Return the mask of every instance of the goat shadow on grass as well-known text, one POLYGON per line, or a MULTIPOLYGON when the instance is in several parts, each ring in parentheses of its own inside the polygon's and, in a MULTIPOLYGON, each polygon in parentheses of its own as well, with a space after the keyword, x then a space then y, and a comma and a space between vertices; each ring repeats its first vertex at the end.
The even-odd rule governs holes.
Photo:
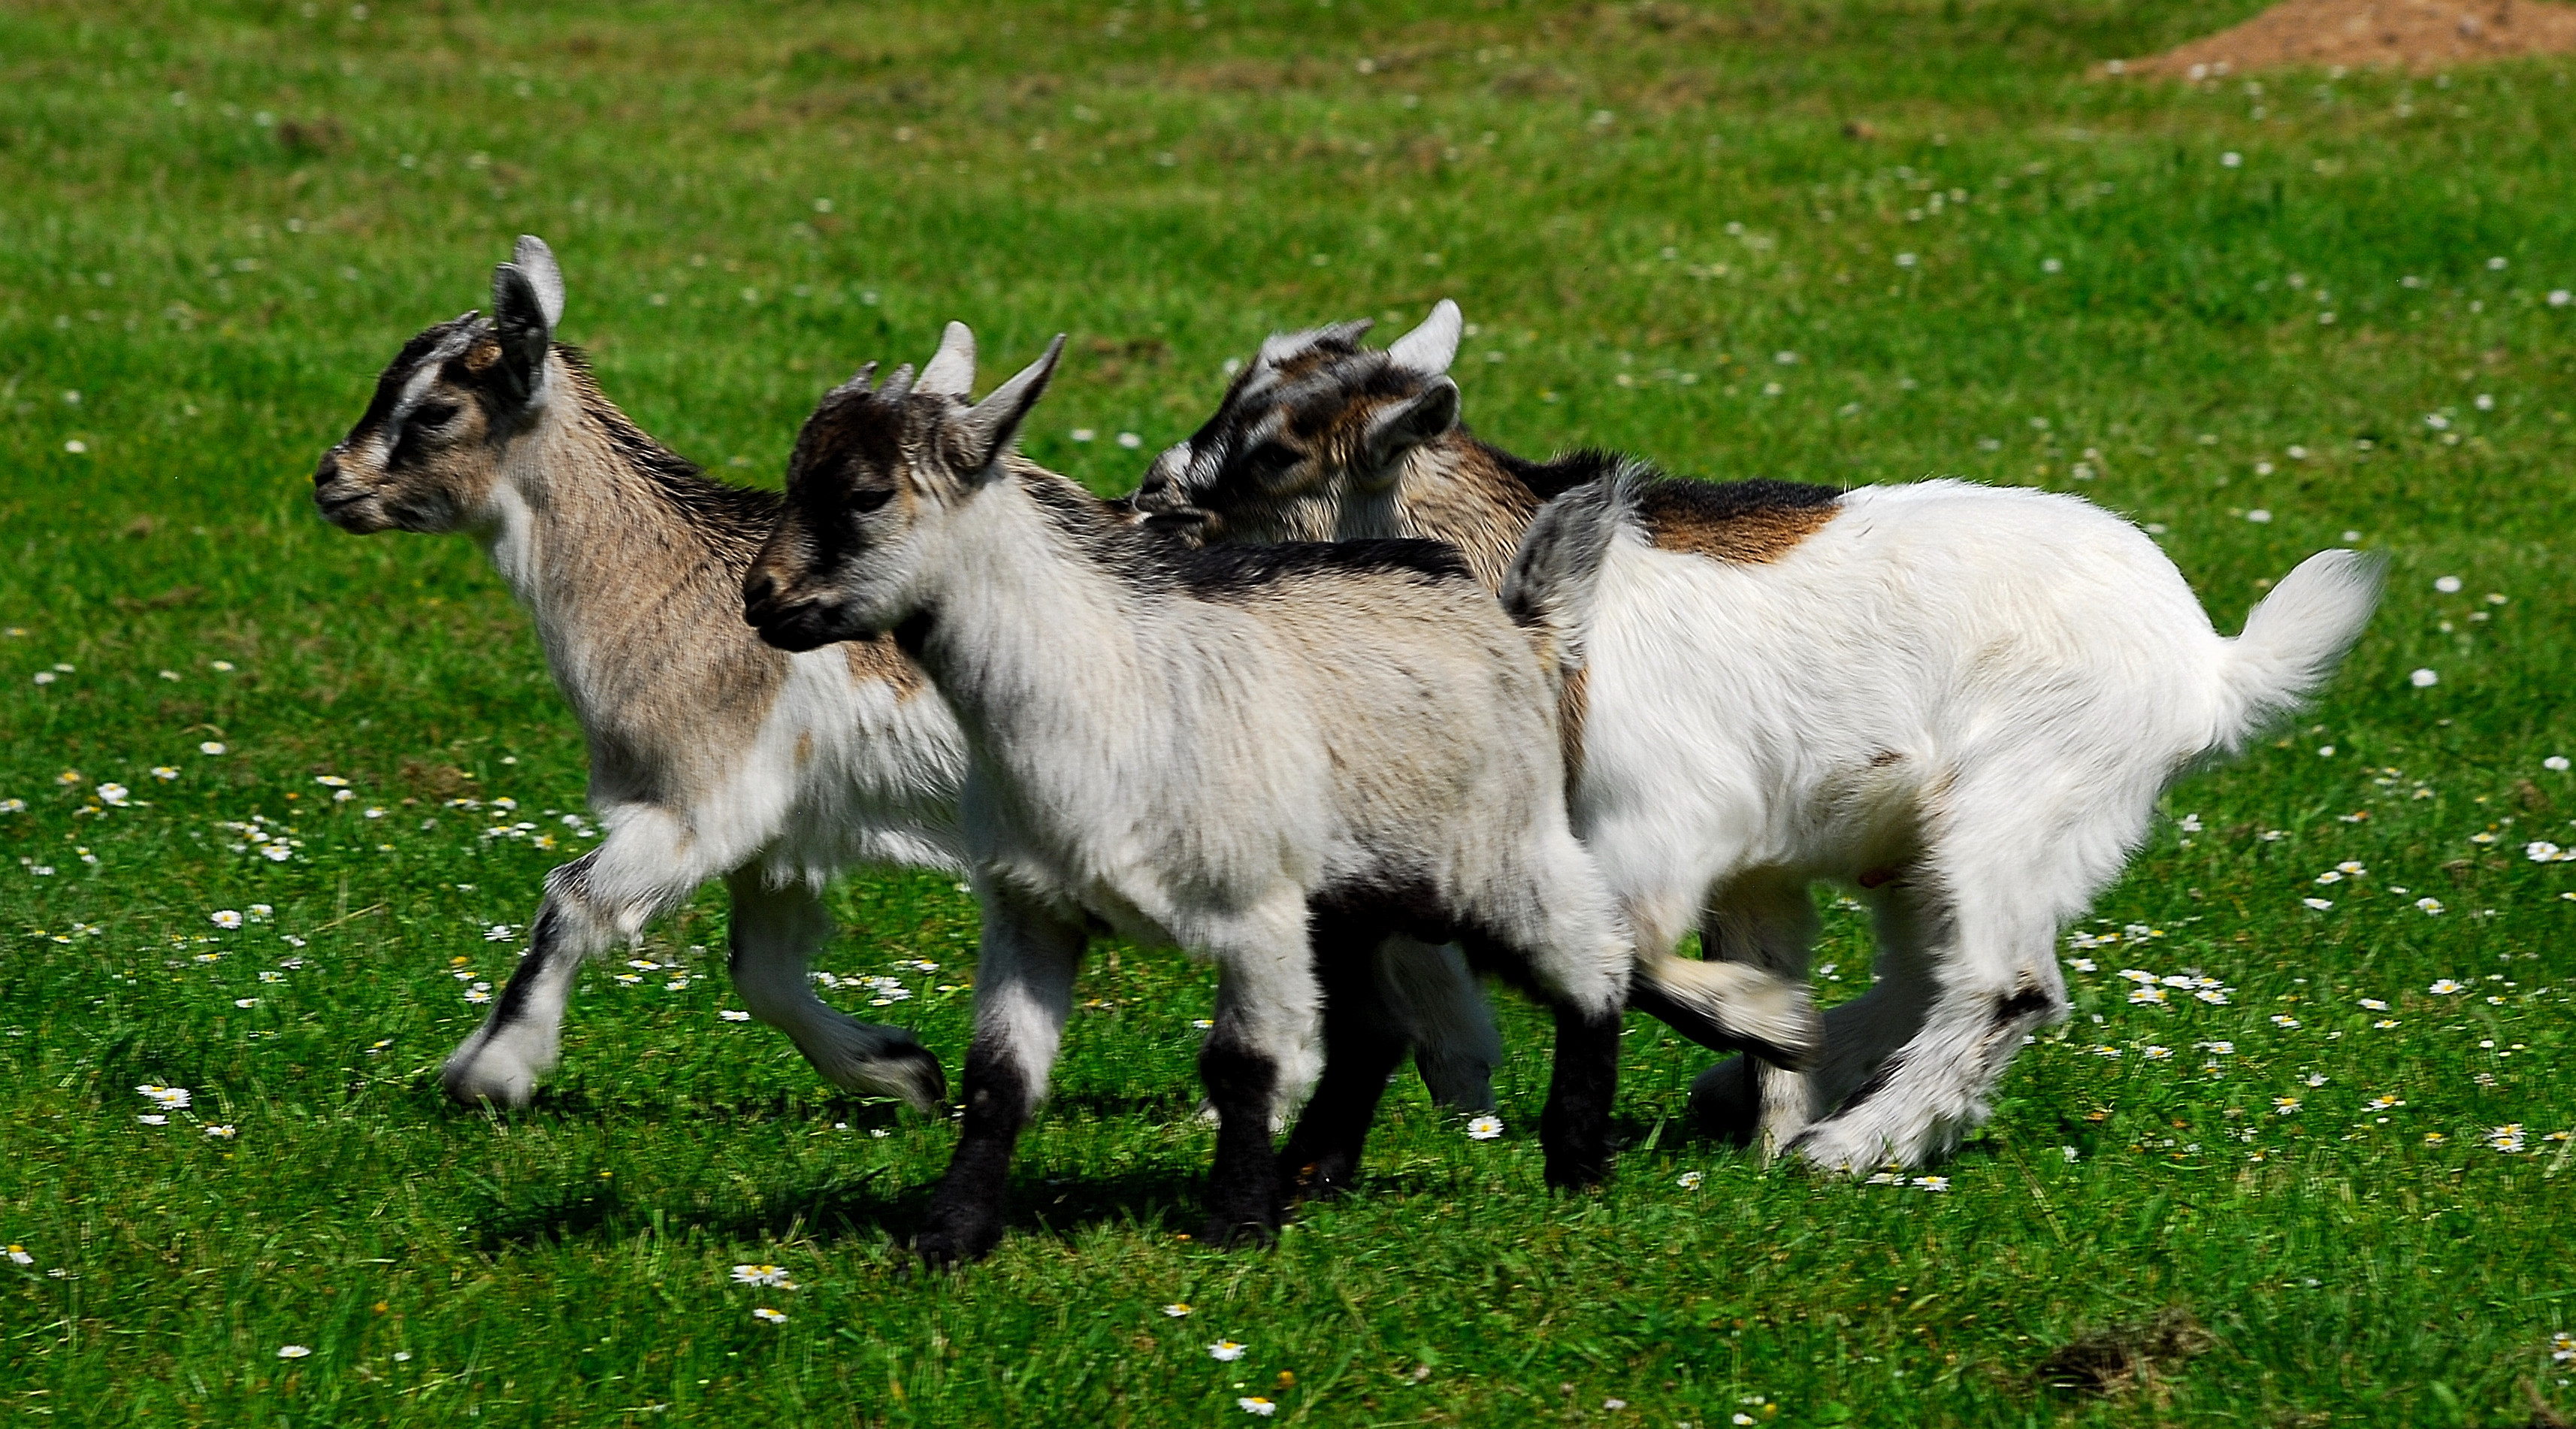
MULTIPOLYGON (((928 1210, 932 1184, 888 1185, 889 1170, 882 1168, 795 1188, 769 1188, 752 1203, 717 1204, 687 1191, 634 1196, 608 1181, 521 1182, 507 1187, 479 1181, 486 1202, 476 1219, 478 1248, 491 1251, 695 1230, 717 1241, 743 1243, 800 1235, 828 1241, 886 1236, 907 1245, 928 1210)), ((1175 1167, 1150 1166, 1106 1176, 1072 1177, 1014 1173, 1010 1184, 1008 1226, 1010 1233, 1065 1238, 1094 1226, 1123 1226, 1148 1236, 1167 1236, 1202 1220, 1203 1175, 1175 1167)))

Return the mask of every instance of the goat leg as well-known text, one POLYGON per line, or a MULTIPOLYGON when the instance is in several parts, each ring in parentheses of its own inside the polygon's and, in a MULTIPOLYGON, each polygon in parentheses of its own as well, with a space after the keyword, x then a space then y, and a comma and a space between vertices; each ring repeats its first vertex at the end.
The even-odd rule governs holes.
MULTIPOLYGON (((1391 1075, 1406 1054, 1407 1034, 1381 1002, 1378 983, 1386 970, 1377 967, 1379 950, 1364 938, 1335 938, 1336 931, 1319 920, 1315 946, 1324 989, 1324 1070, 1316 1090, 1301 1113, 1277 1161, 1281 1182, 1298 1199, 1339 1195, 1355 1177, 1365 1143, 1391 1075)), ((1445 950, 1407 941, 1388 940, 1386 954, 1441 956, 1445 950)))
POLYGON ((1016 1141, 1027 1120, 1033 1099, 1014 1056, 979 1039, 967 1062, 964 1075, 965 1103, 961 1138, 947 1169, 934 1192, 928 1214, 914 1242, 915 1253, 930 1266, 944 1268, 982 1259, 999 1243, 1004 1229, 1008 1172, 1016 1141))
POLYGON ((1617 1010, 1590 1015, 1570 1004, 1558 1004, 1554 1010, 1557 1032, 1549 1098, 1541 1117, 1540 1136, 1549 1187, 1566 1191, 1597 1184, 1606 1178, 1609 1160, 1609 1117, 1616 1094, 1621 1017, 1617 1010))

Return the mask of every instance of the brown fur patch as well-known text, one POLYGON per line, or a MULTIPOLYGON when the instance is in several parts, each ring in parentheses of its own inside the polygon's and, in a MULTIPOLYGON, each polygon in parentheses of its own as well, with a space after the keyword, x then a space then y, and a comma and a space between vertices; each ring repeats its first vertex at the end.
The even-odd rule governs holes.
POLYGON ((899 650, 891 634, 880 634, 871 640, 843 642, 843 649, 854 684, 882 683, 892 686, 898 700, 908 700, 928 686, 926 677, 919 667, 899 650))
POLYGON ((1588 669, 1578 666, 1565 676, 1560 685, 1557 708, 1558 731, 1563 755, 1566 788, 1571 792, 1580 780, 1582 769, 1583 736, 1588 707, 1588 669))
POLYGON ((1415 450, 1400 483, 1407 535, 1444 541, 1460 549, 1479 582, 1490 591, 1499 591, 1525 532, 1542 503, 1526 484, 1504 468, 1492 449, 1460 433, 1415 450))
POLYGON ((1839 492, 1775 482, 1708 483, 1666 480, 1649 485, 1639 500, 1639 511, 1655 547, 1737 564, 1765 563, 1776 560, 1831 521, 1839 511, 1839 492))

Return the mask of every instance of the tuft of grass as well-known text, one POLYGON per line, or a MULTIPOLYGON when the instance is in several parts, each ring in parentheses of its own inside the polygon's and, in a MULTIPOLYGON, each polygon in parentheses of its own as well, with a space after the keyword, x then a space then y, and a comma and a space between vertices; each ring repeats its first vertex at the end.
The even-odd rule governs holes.
MULTIPOLYGON (((1261 0, 731 5, 142 3, 0 9, 0 798, 0 1009, 0 1244, 0 1400, 15 1410, 118 1422, 1251 1422, 1238 1400, 1269 1398, 1280 1421, 1918 1424, 2545 1421, 2569 1378, 2570 956, 2576 837, 2572 524, 2575 94, 2550 60, 2415 79, 2311 73, 2198 86, 2088 82, 2083 69, 2244 19, 2254 4, 1999 0, 1460 6, 1261 0), (725 1021, 724 903, 709 891, 582 981, 558 1078, 524 1114, 448 1107, 432 1074, 510 966, 547 869, 580 850, 584 752, 520 614, 469 542, 340 535, 312 515, 304 481, 405 337, 475 304, 518 232, 547 236, 570 278, 569 333, 642 426, 724 475, 772 483, 809 403, 864 360, 920 361, 948 317, 973 321, 996 368, 1067 329, 1073 353, 1026 440, 1033 456, 1109 493, 1195 424, 1266 331, 1358 315, 1407 324, 1445 294, 1476 324, 1458 368, 1471 422, 1515 451, 1612 444, 1694 474, 1862 483, 1948 475, 2077 493, 2137 519, 2174 555, 2224 630, 2308 551, 2353 542, 2392 557, 2381 616, 2319 706, 2233 765, 2194 776, 2064 951, 2075 1017, 2020 1051, 1990 1121, 1947 1167, 1858 1187, 1765 1170, 1686 1127, 1682 1096, 1706 1057, 1645 1022, 1629 1030, 1616 1179, 1598 1195, 1549 1198, 1529 1137, 1547 1079, 1541 1022, 1505 998, 1504 1139, 1477 1143, 1403 1079, 1354 1196, 1309 1208, 1272 1253, 1217 1255, 1186 1242, 1208 1150, 1191 1064, 1210 984, 1181 959, 1104 944, 1086 969, 1054 1094, 1013 1170, 1013 1229, 993 1261, 956 1277, 908 1275, 901 1248, 951 1144, 946 1124, 832 1092, 772 1033, 725 1021), (2157 1393, 2050 1397, 2030 1369, 2093 1326, 2152 1324, 2180 1304, 2226 1334, 2227 1354, 2141 1353, 2157 1393), (736 1284, 741 1263, 785 1266, 798 1289, 736 1284)), ((963 1054, 976 927, 950 880, 895 871, 842 882, 829 997, 963 1054)), ((1836 1001, 1869 986, 1866 921, 1826 891, 1818 987, 1836 1001)))

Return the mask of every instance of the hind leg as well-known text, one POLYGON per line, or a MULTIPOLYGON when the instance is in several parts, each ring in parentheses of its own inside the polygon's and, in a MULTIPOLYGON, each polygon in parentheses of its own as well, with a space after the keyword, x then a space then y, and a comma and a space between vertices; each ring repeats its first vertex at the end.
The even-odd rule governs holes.
MULTIPOLYGON (((1703 955, 1707 960, 1750 964, 1791 983, 1804 984, 1820 923, 1804 883, 1778 881, 1741 884, 1710 902, 1702 921, 1703 955)), ((1751 1142, 1766 1160, 1802 1132, 1817 1111, 1811 1074, 1749 1054, 1712 1068, 1693 1083, 1691 1105, 1698 1122, 1711 1132, 1751 1142)), ((1833 1057, 1830 1016, 1822 1058, 1833 1057)))
POLYGON ((1836 1109, 1793 1144, 1792 1150, 1816 1169, 1854 1173, 1889 1163, 1912 1166, 1945 1154, 1987 1113, 1990 1091, 2031 1029, 2064 1016, 2067 1005, 2053 945, 2068 880, 2025 866, 1918 876, 1925 884, 1892 891, 1882 914, 1881 981, 1870 994, 1829 1014, 1829 1062, 1818 1071, 1819 1089, 1836 1109))
POLYGON ((731 900, 730 969, 737 990, 755 1017, 786 1032, 813 1066, 831 1083, 849 1090, 898 1097, 925 1114, 943 1105, 946 1081, 938 1061, 908 1029, 859 1021, 827 1005, 813 992, 809 974, 812 957, 829 938, 832 923, 819 898, 801 882, 770 888, 756 868, 745 868, 727 878, 731 900))
POLYGON ((1437 959, 1454 952, 1408 939, 1386 939, 1383 958, 1373 931, 1319 915, 1313 933, 1315 959, 1323 994, 1324 1073, 1277 1159, 1282 1182, 1294 1194, 1317 1197, 1339 1194, 1355 1176, 1368 1134, 1390 1078, 1404 1056, 1408 1033, 1398 1011, 1382 997, 1381 983, 1404 975, 1405 970, 1384 965, 1403 956, 1437 959))

